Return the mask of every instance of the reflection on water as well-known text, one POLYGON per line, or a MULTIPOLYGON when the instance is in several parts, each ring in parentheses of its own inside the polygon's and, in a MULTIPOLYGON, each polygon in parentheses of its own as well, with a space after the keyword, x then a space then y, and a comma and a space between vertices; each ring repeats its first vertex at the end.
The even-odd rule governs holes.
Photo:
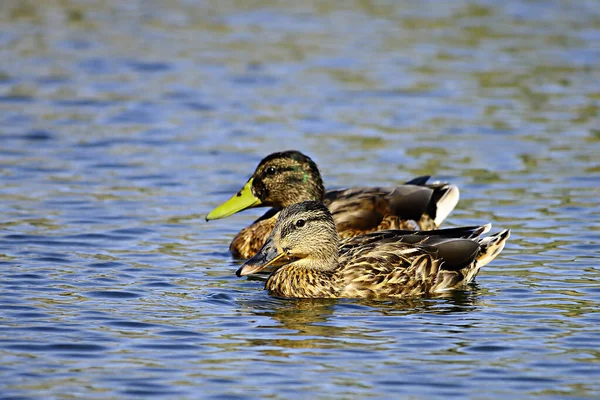
MULTIPOLYGON (((338 324, 334 321, 337 317, 339 312, 355 314, 355 318, 377 318, 377 315, 384 316, 405 316, 415 314, 429 314, 444 315, 454 313, 467 313, 475 308, 477 292, 465 291, 456 291, 443 300, 437 299, 405 299, 397 301, 373 300, 319 299, 280 299, 276 302, 263 300, 247 302, 240 305, 242 309, 259 316, 266 317, 279 323, 278 328, 286 330, 294 337, 293 342, 297 343, 297 336, 306 336, 308 346, 318 338, 335 336, 339 338, 359 339, 361 335, 348 318, 344 318, 343 324, 338 324)), ((369 326, 367 332, 371 333, 373 327, 369 326)), ((250 342, 261 344, 264 340, 250 342)), ((287 347, 283 342, 278 346, 287 347)), ((274 343, 271 338, 266 341, 274 343)))
POLYGON ((347 3, 235 1, 131 2, 13 1, 0 1, 0 392, 6 398, 57 397, 279 397, 325 395, 332 397, 547 397, 596 398, 600 392, 598 337, 600 212, 598 208, 600 64, 600 14, 594 1, 369 2, 357 1, 347 3), (513 233, 503 254, 480 273, 477 283, 446 298, 397 301, 327 300, 293 300, 271 297, 263 290, 264 282, 234 277, 239 264, 226 251, 233 235, 263 211, 251 210, 208 225, 204 215, 238 188, 264 155, 291 147, 307 153, 319 164, 327 187, 397 184, 423 174, 460 185, 461 201, 446 226, 494 222, 494 229, 511 228, 513 233))

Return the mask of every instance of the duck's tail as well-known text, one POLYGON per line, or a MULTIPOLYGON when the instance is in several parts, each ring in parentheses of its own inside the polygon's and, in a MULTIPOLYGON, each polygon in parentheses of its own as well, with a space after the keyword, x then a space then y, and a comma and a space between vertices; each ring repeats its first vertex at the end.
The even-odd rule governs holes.
POLYGON ((490 236, 483 238, 479 240, 480 248, 481 248, 479 254, 476 259, 477 259, 477 264, 481 267, 486 265, 494 259, 503 249, 507 240, 510 236, 510 230, 507 229, 500 232, 490 236))
POLYGON ((434 188, 434 192, 429 207, 434 208, 430 214, 434 219, 435 225, 440 226, 442 223, 454 209, 458 203, 460 197, 460 193, 458 187, 450 184, 444 183, 439 186, 434 188))
POLYGON ((437 276, 435 285, 431 288, 431 292, 439 294, 447 292, 471 282, 476 276, 481 268, 493 260, 502 250, 510 234, 510 230, 505 230, 487 237, 479 239, 451 239, 436 245, 440 255, 443 260, 437 276))
POLYGON ((490 236, 478 240, 480 249, 475 258, 475 262, 472 268, 471 267, 465 277, 465 283, 471 282, 477 275, 480 269, 491 262, 503 249, 507 240, 510 236, 510 230, 507 229, 490 236))
POLYGON ((454 209, 458 203, 460 197, 460 193, 457 186, 443 182, 437 181, 430 183, 426 183, 431 176, 421 176, 404 183, 410 185, 424 186, 429 188, 433 191, 431 198, 427 207, 426 212, 434 221, 436 227, 439 227, 442 223, 454 209))
POLYGON ((454 185, 446 183, 434 182, 434 183, 426 185, 432 189, 433 189, 433 194, 430 202, 428 206, 428 213, 434 220, 436 226, 440 226, 442 223, 454 209, 458 203, 460 197, 460 193, 458 187, 454 185))

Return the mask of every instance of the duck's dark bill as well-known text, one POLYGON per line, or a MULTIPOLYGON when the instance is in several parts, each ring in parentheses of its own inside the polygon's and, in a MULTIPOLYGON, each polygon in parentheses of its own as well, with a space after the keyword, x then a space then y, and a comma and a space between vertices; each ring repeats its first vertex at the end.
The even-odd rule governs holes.
POLYGON ((249 259, 237 270, 236 275, 239 277, 254 274, 273 264, 277 265, 277 262, 286 256, 285 252, 279 253, 270 239, 263 246, 259 252, 249 259))
POLYGON ((262 202, 251 191, 253 179, 250 179, 245 186, 228 200, 211 211, 206 217, 206 221, 224 218, 248 208, 259 206, 262 202))

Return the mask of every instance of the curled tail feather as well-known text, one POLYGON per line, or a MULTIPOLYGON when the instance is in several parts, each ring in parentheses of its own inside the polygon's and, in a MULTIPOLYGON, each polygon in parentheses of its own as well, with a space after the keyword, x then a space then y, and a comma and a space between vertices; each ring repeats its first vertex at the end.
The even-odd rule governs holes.
POLYGON ((507 240, 510 236, 510 230, 504 230, 496 234, 484 238, 479 241, 481 249, 476 259, 479 267, 486 265, 494 259, 503 249, 507 240))
MULTIPOLYGON (((464 239, 453 239, 435 246, 440 250, 440 255, 444 250, 447 254, 442 254, 445 260, 441 265, 436 277, 436 281, 434 285, 431 289, 431 293, 444 293, 471 282, 476 276, 481 268, 493 260, 503 249, 510 234, 510 230, 504 230, 493 235, 484 238, 478 239, 473 238, 468 241, 464 239), (468 265, 460 267, 461 262, 457 262, 460 269, 456 269, 457 260, 459 261, 466 256, 468 265)), ((479 232, 486 232, 492 226, 489 224, 479 227, 479 232)))
POLYGON ((503 231, 479 240, 480 250, 475 260, 473 268, 468 271, 465 277, 465 283, 471 282, 477 275, 480 269, 491 262, 503 249, 507 240, 510 236, 510 230, 503 230, 503 231))

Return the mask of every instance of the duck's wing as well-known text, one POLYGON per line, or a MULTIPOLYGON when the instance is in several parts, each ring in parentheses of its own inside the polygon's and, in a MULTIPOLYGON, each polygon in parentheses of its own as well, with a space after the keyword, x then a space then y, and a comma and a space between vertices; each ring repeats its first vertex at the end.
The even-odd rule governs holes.
POLYGON ((427 244, 431 242, 435 242, 435 238, 476 238, 490 230, 492 224, 486 224, 479 226, 468 226, 462 227, 441 229, 428 231, 388 230, 378 231, 363 235, 342 239, 340 243, 340 253, 343 253, 354 247, 361 246, 371 243, 380 243, 389 242, 387 243, 401 242, 411 244, 427 244))
POLYGON ((340 256, 339 260, 338 279, 342 284, 341 297, 406 297, 421 296, 429 292, 429 288, 434 285, 440 262, 437 256, 438 251, 435 247, 398 242, 385 242, 374 242, 351 248, 340 256))
POLYGON ((373 268, 381 273, 392 273, 396 270, 400 270, 413 267, 425 256, 429 259, 429 262, 438 261, 442 270, 457 271, 468 266, 474 262, 481 251, 479 240, 433 236, 426 237, 421 241, 416 243, 411 240, 405 241, 401 239, 418 237, 414 235, 408 235, 395 240, 390 238, 345 248, 344 252, 340 254, 340 263, 347 268, 351 265, 353 269, 358 265, 362 265, 364 270, 373 273, 373 268))
POLYGON ((340 254, 340 273, 345 284, 345 295, 401 297, 447 292, 470 282, 477 274, 480 268, 497 256, 502 249, 511 232, 503 231, 482 239, 454 238, 440 235, 424 236, 425 239, 417 243, 410 242, 419 235, 406 235, 395 241, 390 238, 347 247, 345 252, 340 254), (402 240, 409 237, 410 241, 402 240))
POLYGON ((416 185, 421 186, 426 185, 427 181, 432 177, 428 176, 421 176, 412 179, 404 183, 406 185, 416 185))
MULTIPOLYGON (((357 234, 381 229, 405 227, 436 228, 456 206, 459 196, 458 188, 452 185, 437 183, 426 185, 408 184, 391 188, 355 188, 329 191, 325 194, 324 203, 332 213, 339 232, 344 237, 347 230, 357 234), (402 224, 403 221, 415 221, 411 224, 402 224)), ((426 181, 425 176, 413 181, 420 183, 426 181)))

